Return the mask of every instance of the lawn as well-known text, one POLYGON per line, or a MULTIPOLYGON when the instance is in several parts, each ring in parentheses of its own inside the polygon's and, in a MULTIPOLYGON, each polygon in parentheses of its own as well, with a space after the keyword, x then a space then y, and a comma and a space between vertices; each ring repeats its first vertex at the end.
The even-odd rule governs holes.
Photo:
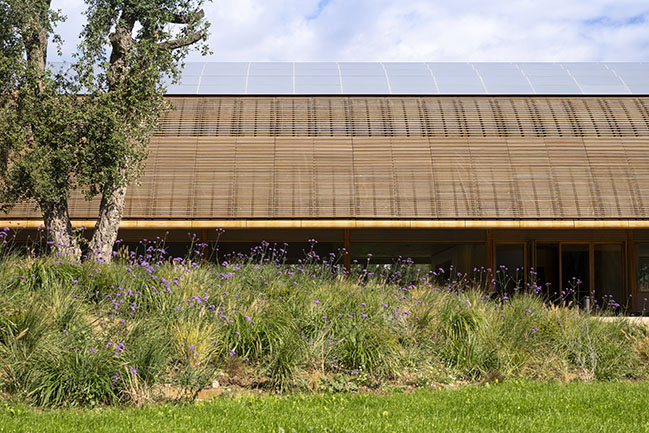
POLYGON ((0 410, 0 432, 157 432, 427 432, 589 432, 649 432, 649 415, 646 398, 649 393, 649 383, 536 383, 514 381, 501 384, 475 385, 437 390, 419 390, 411 393, 371 394, 332 394, 218 398, 208 402, 180 405, 161 405, 136 408, 38 410, 19 406, 6 406, 0 410))

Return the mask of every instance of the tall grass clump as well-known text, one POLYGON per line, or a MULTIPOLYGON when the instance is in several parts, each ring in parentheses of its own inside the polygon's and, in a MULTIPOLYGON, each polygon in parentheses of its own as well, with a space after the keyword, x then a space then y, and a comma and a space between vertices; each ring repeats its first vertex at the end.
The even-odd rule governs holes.
POLYGON ((425 272, 405 258, 389 266, 357 263, 347 276, 336 255, 319 258, 312 247, 297 264, 287 264, 285 247, 264 243, 247 254, 220 258, 218 263, 202 263, 195 257, 168 257, 162 240, 142 241, 139 253, 121 250, 112 264, 73 263, 53 257, 4 253, 0 270, 0 392, 42 407, 146 404, 157 399, 193 399, 206 387, 257 388, 272 391, 334 391, 518 378, 566 381, 645 379, 649 356, 649 340, 645 329, 622 320, 603 321, 600 314, 552 304, 533 289, 517 287, 512 295, 490 293, 485 269, 469 277, 452 272, 425 272))

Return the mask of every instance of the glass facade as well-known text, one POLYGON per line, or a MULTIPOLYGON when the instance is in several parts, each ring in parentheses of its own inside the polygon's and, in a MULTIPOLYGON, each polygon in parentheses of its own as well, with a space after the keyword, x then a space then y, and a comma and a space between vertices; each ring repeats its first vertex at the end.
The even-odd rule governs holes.
POLYGON ((593 272, 594 276, 594 289, 596 300, 601 307, 616 309, 619 307, 628 307, 626 297, 624 293, 624 262, 623 249, 621 244, 595 244, 593 253, 594 255, 593 272))
MULTIPOLYGON (((531 236, 524 240, 488 240, 438 240, 434 237, 445 237, 438 231, 416 233, 411 231, 387 230, 383 231, 352 231, 349 244, 349 258, 344 255, 343 231, 332 231, 309 235, 323 240, 315 243, 305 242, 306 236, 300 232, 282 231, 262 232, 245 236, 248 231, 237 232, 232 236, 242 240, 210 241, 207 248, 173 239, 164 244, 164 255, 178 257, 190 255, 220 262, 236 257, 265 254, 267 258, 278 258, 285 263, 299 263, 307 259, 332 261, 342 267, 348 262, 351 267, 371 265, 387 269, 391 265, 407 261, 423 272, 445 270, 475 276, 474 272, 493 268, 495 284, 488 287, 499 292, 511 292, 514 287, 528 287, 534 283, 545 298, 557 302, 565 301, 584 306, 586 297, 590 299, 592 307, 637 312, 649 310, 649 240, 634 243, 629 252, 634 259, 634 263, 628 263, 625 241, 616 241, 607 235, 598 242, 586 240, 594 235, 584 232, 579 240, 559 241, 536 240, 531 236), (275 242, 256 241, 263 233, 271 237, 275 242), (410 239, 400 243, 399 238, 410 239), (286 243, 279 241, 286 238, 286 243)), ((151 245, 125 241, 120 246, 143 255, 151 245)), ((446 238, 452 238, 463 232, 447 233, 446 238)), ((15 248, 26 248, 27 243, 18 242, 15 248)), ((36 244, 30 241, 29 248, 37 248, 36 244)), ((638 237, 646 238, 643 231, 638 237)), ((480 237, 474 233, 471 237, 480 237)))
POLYGON ((562 298, 576 303, 581 304, 583 298, 589 295, 590 289, 589 252, 589 244, 562 244, 560 257, 561 263, 561 268, 562 298))
POLYGON ((417 264, 422 265, 421 269, 436 270, 443 269, 447 271, 452 268, 457 272, 466 273, 471 273, 477 268, 486 267, 486 245, 482 243, 452 243, 430 242, 392 242, 388 243, 372 242, 356 242, 351 244, 351 255, 352 263, 366 263, 369 257, 370 263, 379 264, 389 264, 394 263, 400 259, 404 260, 408 259, 417 264))
POLYGON ((642 298, 649 297, 649 243, 636 243, 636 252, 637 260, 636 265, 637 273, 638 291, 642 298))
POLYGON ((536 263, 534 271, 535 273, 536 284, 540 287, 541 292, 549 299, 558 299, 560 288, 560 274, 559 243, 536 243, 536 263))

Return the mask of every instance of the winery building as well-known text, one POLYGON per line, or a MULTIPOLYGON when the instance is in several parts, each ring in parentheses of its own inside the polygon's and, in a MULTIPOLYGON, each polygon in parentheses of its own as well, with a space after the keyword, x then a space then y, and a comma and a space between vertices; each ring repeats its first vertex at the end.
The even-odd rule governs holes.
MULTIPOLYGON (((190 232, 205 242, 219 241, 219 252, 246 250, 262 241, 289 243, 289 259, 294 259, 315 238, 320 255, 347 249, 346 265, 372 257, 372 263, 390 263, 400 255, 424 266, 470 272, 475 268, 520 268, 524 279, 533 268, 540 283, 557 292, 580 280, 580 297, 593 292, 598 300, 607 295, 637 313, 649 305, 649 207, 649 63, 187 63, 181 83, 169 86, 168 99, 173 106, 150 145, 150 156, 140 186, 130 186, 120 237, 127 242, 160 236, 184 246, 190 232)), ((0 225, 20 222, 27 234, 41 223, 39 213, 26 204, 1 217, 0 225)), ((70 208, 75 225, 93 227, 97 204, 74 197, 70 208)))

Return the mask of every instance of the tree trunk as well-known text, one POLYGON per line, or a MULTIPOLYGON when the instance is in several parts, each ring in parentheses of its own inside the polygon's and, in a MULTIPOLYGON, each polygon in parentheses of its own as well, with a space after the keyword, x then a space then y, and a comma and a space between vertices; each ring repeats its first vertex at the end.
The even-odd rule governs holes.
POLYGON ((110 263, 112 258, 112 254, 123 212, 127 187, 123 186, 113 190, 111 194, 103 194, 100 205, 99 213, 92 238, 89 245, 88 256, 89 260, 106 263, 110 263))
POLYGON ((78 241, 74 236, 69 215, 67 199, 57 203, 52 203, 42 204, 41 208, 47 232, 48 244, 51 244, 52 252, 58 257, 62 257, 68 260, 79 261, 81 254, 81 250, 78 241))

